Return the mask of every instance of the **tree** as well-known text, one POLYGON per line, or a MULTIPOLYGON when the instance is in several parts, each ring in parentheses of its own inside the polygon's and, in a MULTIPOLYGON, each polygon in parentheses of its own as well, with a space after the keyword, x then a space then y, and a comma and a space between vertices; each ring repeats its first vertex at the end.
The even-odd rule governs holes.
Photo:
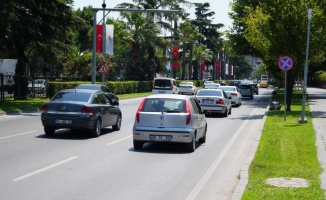
MULTIPOLYGON (((303 73, 306 51, 306 33, 307 25, 307 12, 305 3, 292 0, 290 1, 273 2, 271 1, 261 2, 259 6, 254 9, 252 8, 247 8, 247 12, 248 14, 245 21, 247 28, 245 32, 245 37, 252 45, 256 49, 261 53, 264 62, 267 66, 267 72, 275 77, 282 78, 283 73, 279 70, 277 65, 279 58, 285 55, 291 57, 293 61, 293 68, 287 72, 287 81, 286 96, 287 110, 291 111, 291 104, 293 88, 295 80, 299 73, 303 73)), ((315 2, 314 13, 312 20, 310 54, 310 60, 313 62, 321 62, 325 53, 325 35, 326 25, 317 25, 317 22, 326 18, 322 15, 322 11, 318 6, 318 1, 315 2)), ((314 1, 307 1, 308 4, 314 1)))
POLYGON ((18 0, 12 0, 10 1, 1 1, 0 11, 1 15, 0 28, 1 26, 0 48, 1 56, 9 58, 14 58, 18 60, 16 67, 15 90, 15 98, 26 98, 27 94, 27 87, 28 83, 26 78, 20 78, 28 76, 27 65, 29 56, 37 56, 42 57, 43 60, 53 66, 62 64, 62 59, 69 46, 72 42, 72 29, 77 22, 75 17, 71 11, 72 0, 51 1, 47 0, 22 1, 18 0))

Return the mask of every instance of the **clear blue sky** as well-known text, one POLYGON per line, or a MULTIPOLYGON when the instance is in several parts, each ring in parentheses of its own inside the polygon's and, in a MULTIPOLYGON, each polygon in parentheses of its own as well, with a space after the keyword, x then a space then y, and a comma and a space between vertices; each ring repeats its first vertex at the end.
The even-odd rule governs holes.
MULTIPOLYGON (((226 26, 220 30, 225 30, 229 30, 229 28, 232 24, 232 20, 228 18, 228 12, 230 12, 230 7, 229 5, 232 0, 188 0, 193 3, 195 2, 198 3, 206 3, 206 2, 210 4, 210 10, 215 12, 213 23, 222 23, 226 26)), ((74 0, 74 8, 76 9, 86 7, 90 5, 94 8, 102 8, 102 6, 103 0, 74 0)), ((125 2, 132 3, 132 0, 105 0, 106 6, 108 8, 113 8, 118 4, 125 2)), ((188 12, 191 14, 190 16, 191 20, 195 18, 194 12, 194 8, 190 8, 188 12)), ((108 16, 116 18, 118 17, 119 13, 115 12, 111 12, 108 16)), ((104 15, 102 14, 98 14, 97 18, 100 19, 100 17, 104 15)))

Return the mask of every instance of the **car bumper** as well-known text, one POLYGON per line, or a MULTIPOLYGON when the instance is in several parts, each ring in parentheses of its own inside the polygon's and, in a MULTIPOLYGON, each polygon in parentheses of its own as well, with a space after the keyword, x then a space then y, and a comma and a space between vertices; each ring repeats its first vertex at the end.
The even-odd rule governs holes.
POLYGON ((90 116, 84 116, 80 118, 67 117, 51 116, 42 114, 41 117, 42 125, 56 129, 64 128, 73 129, 93 129, 94 127, 94 123, 96 118, 94 115, 90 116))
POLYGON ((201 105, 201 107, 204 113, 208 113, 206 114, 213 113, 225 113, 226 109, 227 109, 226 106, 207 106, 201 105))
POLYGON ((139 127, 134 127, 133 130, 133 139, 137 141, 150 142, 161 142, 182 143, 190 143, 193 139, 195 136, 195 130, 193 129, 173 128, 175 129, 169 128, 159 128, 139 127))

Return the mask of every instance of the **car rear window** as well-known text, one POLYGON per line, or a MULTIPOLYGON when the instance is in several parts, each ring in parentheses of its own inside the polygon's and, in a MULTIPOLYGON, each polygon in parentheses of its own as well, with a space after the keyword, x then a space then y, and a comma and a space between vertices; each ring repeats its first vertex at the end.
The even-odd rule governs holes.
POLYGON ((249 85, 238 85, 238 88, 241 89, 250 89, 252 87, 249 85))
POLYGON ((154 82, 154 86, 157 87, 170 87, 171 81, 172 80, 164 79, 156 79, 154 82))
POLYGON ((144 105, 141 111, 146 112, 158 112, 162 111, 169 112, 177 112, 184 113, 185 111, 185 100, 175 99, 170 99, 154 98, 150 98, 145 100, 144 105))
POLYGON ((75 101, 88 102, 89 99, 91 95, 91 93, 77 92, 59 92, 50 100, 53 101, 75 101))
POLYGON ((200 90, 197 94, 197 96, 222 96, 222 92, 219 90, 200 90))
POLYGON ((235 88, 231 87, 221 87, 222 90, 227 91, 235 91, 235 88))

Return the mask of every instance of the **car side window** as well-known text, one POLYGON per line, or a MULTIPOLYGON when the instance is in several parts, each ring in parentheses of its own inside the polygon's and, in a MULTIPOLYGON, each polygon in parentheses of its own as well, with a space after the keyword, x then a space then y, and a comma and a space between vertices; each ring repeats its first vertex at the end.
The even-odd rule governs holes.
POLYGON ((201 110, 200 108, 199 110, 197 103, 196 105, 196 101, 192 98, 191 97, 190 101, 194 110, 194 111, 195 114, 199 114, 201 110))
POLYGON ((227 98, 228 98, 228 95, 224 92, 226 91, 222 90, 223 94, 224 97, 227 98))
POLYGON ((96 96, 97 102, 99 104, 106 104, 106 102, 104 98, 103 94, 97 94, 97 98, 96 96))

